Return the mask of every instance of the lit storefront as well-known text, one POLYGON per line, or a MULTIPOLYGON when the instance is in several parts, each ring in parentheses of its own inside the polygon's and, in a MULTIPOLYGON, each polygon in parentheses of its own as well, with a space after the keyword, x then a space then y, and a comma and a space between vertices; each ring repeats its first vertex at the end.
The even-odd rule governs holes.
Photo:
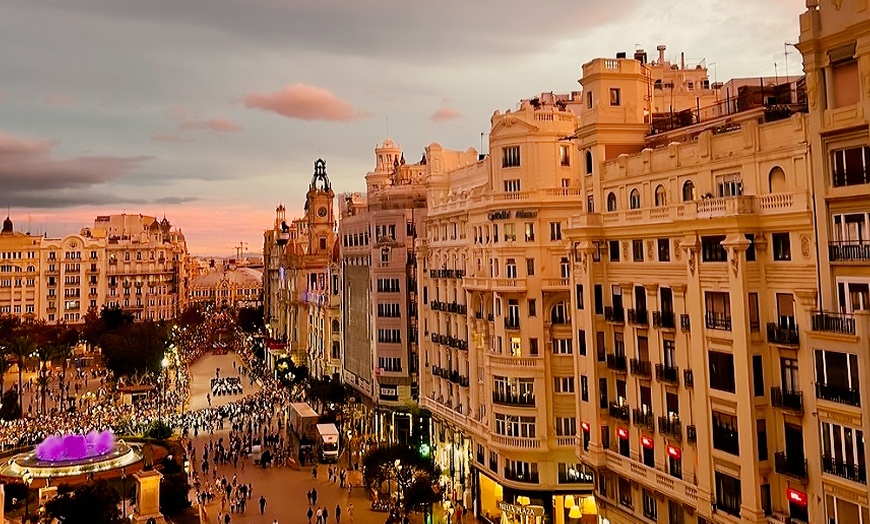
POLYGON ((598 524, 598 509, 592 490, 590 477, 588 484, 558 491, 539 491, 518 489, 503 486, 481 470, 476 470, 473 475, 478 504, 476 509, 480 518, 492 524, 598 524))

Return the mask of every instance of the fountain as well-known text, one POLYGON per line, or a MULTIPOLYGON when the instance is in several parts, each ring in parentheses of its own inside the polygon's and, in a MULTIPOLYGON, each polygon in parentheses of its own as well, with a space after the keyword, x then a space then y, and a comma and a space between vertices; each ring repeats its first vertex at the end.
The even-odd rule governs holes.
POLYGON ((110 472, 138 464, 143 460, 141 446, 134 444, 128 444, 121 440, 116 440, 112 431, 99 432, 93 431, 85 435, 81 434, 51 435, 32 450, 13 455, 0 465, 0 478, 22 479, 28 471, 32 479, 41 479, 84 476, 99 474, 103 476, 113 476, 110 472))

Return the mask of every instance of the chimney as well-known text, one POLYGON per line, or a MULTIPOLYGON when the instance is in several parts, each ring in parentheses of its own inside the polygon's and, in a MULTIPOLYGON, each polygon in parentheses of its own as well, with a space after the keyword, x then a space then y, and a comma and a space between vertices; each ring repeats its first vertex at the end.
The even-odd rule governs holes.
POLYGON ((656 47, 659 53, 659 57, 658 64, 660 65, 664 64, 665 60, 665 55, 666 45, 660 45, 656 47))
POLYGON ((647 56, 646 52, 642 49, 637 49, 634 55, 634 59, 638 61, 642 64, 646 64, 647 62, 647 56))
POLYGON ((627 56, 626 52, 617 52, 616 54, 616 58, 619 59, 625 59, 627 56))
POLYGON ((684 52, 681 52, 681 64, 680 69, 683 70, 685 69, 685 59, 684 52))

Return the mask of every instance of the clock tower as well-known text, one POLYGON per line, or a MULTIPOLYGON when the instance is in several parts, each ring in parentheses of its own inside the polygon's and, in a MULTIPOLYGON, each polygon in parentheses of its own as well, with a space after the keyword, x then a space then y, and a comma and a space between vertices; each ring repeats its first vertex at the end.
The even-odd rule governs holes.
POLYGON ((335 220, 333 210, 334 194, 326 170, 326 162, 319 158, 314 164, 314 171, 307 195, 305 204, 309 242, 309 254, 329 254, 333 248, 335 229, 335 220))

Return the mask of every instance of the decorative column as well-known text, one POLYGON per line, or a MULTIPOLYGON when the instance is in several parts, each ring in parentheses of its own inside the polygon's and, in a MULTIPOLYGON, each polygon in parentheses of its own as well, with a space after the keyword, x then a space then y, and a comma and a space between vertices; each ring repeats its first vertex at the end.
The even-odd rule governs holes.
POLYGON ((134 524, 165 524, 166 522, 163 516, 160 512, 159 494, 160 482, 162 474, 155 470, 150 470, 146 471, 139 471, 133 474, 137 484, 135 511, 131 519, 134 524))

